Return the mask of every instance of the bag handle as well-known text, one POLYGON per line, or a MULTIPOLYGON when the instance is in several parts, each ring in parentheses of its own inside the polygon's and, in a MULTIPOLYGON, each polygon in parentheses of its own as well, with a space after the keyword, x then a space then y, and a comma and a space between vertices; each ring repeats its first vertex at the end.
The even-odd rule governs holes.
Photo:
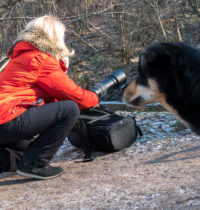
POLYGON ((115 112, 101 105, 98 107, 93 109, 95 110, 96 108, 97 111, 101 111, 108 114, 114 114, 115 112))
POLYGON ((112 114, 108 114, 104 115, 95 119, 90 121, 86 123, 88 125, 93 123, 99 120, 111 115, 112 114))

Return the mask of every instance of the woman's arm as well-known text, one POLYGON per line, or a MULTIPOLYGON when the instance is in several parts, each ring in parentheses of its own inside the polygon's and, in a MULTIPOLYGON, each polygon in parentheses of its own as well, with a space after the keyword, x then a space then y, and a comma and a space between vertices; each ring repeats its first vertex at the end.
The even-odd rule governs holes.
POLYGON ((39 68, 37 81, 36 83, 50 95, 56 99, 59 100, 72 100, 76 102, 78 102, 77 103, 81 109, 84 109, 92 107, 98 104, 99 100, 96 94, 91 91, 84 89, 77 85, 75 83, 72 79, 71 80, 67 74, 62 70, 60 65, 58 61, 53 58, 48 56, 42 63, 39 68))

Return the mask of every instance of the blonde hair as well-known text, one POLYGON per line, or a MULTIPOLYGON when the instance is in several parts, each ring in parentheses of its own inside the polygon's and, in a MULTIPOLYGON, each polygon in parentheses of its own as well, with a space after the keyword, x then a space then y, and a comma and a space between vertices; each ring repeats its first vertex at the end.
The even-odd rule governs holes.
POLYGON ((64 39, 65 32, 66 28, 65 28, 64 24, 55 17, 50 15, 46 15, 34 19, 28 23, 25 27, 25 28, 19 35, 17 39, 18 40, 23 39, 23 34, 32 30, 38 30, 43 32, 52 43, 63 51, 64 56, 71 57, 74 53, 73 49, 71 52, 67 47, 66 47, 64 39))

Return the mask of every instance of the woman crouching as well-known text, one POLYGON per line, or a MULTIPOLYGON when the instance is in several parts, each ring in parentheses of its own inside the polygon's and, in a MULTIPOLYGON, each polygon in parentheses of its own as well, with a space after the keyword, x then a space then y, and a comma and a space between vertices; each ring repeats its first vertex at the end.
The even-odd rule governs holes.
POLYGON ((77 85, 69 77, 66 73, 69 63, 69 59, 67 59, 75 53, 69 51, 64 42, 65 27, 57 18, 50 16, 43 16, 33 20, 27 24, 25 28, 18 36, 14 44, 8 51, 8 55, 11 59, 0 76, 0 168, 0 172, 11 171, 16 171, 19 175, 41 179, 53 178, 61 174, 63 168, 50 166, 49 162, 62 144, 69 132, 78 120, 80 109, 86 109, 97 105, 99 100, 96 94, 77 85), (30 140, 35 136, 37 136, 34 140, 30 140))

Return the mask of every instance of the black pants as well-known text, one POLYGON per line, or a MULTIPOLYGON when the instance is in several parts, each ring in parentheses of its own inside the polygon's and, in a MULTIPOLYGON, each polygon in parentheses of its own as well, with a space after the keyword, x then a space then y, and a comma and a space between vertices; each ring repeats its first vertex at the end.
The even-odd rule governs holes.
POLYGON ((56 152, 62 144, 69 132, 74 126, 78 119, 80 114, 79 106, 74 102, 69 100, 67 101, 62 101, 51 103, 38 107, 34 107, 30 108, 15 119, 8 122, 0 126, 0 171, 15 171, 17 167, 17 162, 23 155, 30 163, 39 167, 43 167, 48 164, 51 159, 56 152), (39 135, 34 140, 33 137, 39 135))

